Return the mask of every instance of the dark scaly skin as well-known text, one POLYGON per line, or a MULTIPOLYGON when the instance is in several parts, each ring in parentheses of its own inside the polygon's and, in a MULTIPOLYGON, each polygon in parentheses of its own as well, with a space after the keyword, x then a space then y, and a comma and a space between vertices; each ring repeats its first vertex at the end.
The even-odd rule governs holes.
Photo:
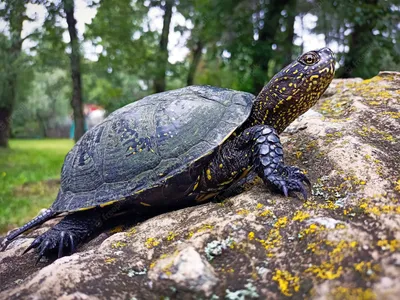
POLYGON ((303 183, 311 184, 306 176, 296 167, 284 165, 283 150, 278 136, 288 125, 314 105, 325 91, 333 79, 335 68, 333 54, 330 49, 324 48, 320 50, 308 52, 274 76, 257 97, 254 103, 252 113, 248 121, 234 133, 234 137, 222 145, 221 149, 210 163, 208 168, 204 170, 201 180, 200 193, 213 195, 219 191, 220 199, 240 193, 245 189, 240 186, 235 186, 235 182, 241 180, 253 171, 270 187, 280 191, 286 196, 291 192, 301 192, 305 199, 307 194, 303 183))
MULTIPOLYGON (((303 183, 309 183, 308 179, 295 167, 284 165, 282 146, 278 136, 293 120, 313 106, 326 89, 333 78, 334 72, 334 61, 332 52, 325 48, 318 51, 312 51, 307 53, 275 75, 255 99, 250 117, 217 151, 203 171, 197 182, 193 184, 193 191, 188 190, 187 201, 195 200, 199 202, 218 197, 232 196, 243 191, 243 187, 247 187, 256 173, 268 186, 280 191, 287 196, 289 192, 297 191, 307 196, 303 183)), ((65 217, 61 222, 45 233, 34 240, 26 252, 33 248, 37 249, 39 253, 39 258, 56 253, 59 257, 74 252, 76 246, 92 234, 119 209, 119 202, 110 207, 94 209, 74 213, 65 217)), ((49 209, 45 213, 9 235, 5 240, 4 245, 23 232, 57 215, 53 210, 49 209)))

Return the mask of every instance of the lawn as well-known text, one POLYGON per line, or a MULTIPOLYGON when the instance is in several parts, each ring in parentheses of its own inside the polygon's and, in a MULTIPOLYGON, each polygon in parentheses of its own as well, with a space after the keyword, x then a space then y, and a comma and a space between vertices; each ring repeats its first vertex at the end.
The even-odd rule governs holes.
POLYGON ((0 149, 0 234, 4 234, 8 230, 21 225, 28 221, 38 213, 43 208, 47 208, 55 199, 58 190, 61 167, 65 156, 73 145, 73 141, 65 139, 48 139, 44 140, 10 140, 10 145, 9 149, 0 149))

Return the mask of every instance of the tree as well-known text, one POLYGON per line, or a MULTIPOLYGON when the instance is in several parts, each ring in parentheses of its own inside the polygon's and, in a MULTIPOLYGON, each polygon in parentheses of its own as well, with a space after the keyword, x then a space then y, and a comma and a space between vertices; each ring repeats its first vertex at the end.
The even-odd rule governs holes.
POLYGON ((172 8, 173 10, 175 0, 165 0, 161 7, 164 11, 163 22, 163 26, 161 35, 160 39, 158 57, 158 68, 156 71, 154 81, 154 90, 156 93, 165 91, 166 85, 166 73, 168 62, 168 41, 169 37, 170 27, 172 16, 172 8))
POLYGON ((25 0, 8 0, 4 2, 4 7, 0 11, 0 17, 8 24, 9 30, 9 37, 2 35, 0 37, 0 65, 1 69, 0 106, 0 147, 7 147, 10 130, 11 120, 12 113, 17 99, 18 91, 18 73, 21 67, 21 58, 22 44, 24 40, 21 36, 23 26, 23 22, 27 19, 26 14, 25 0))
POLYGON ((80 58, 80 49, 76 26, 76 20, 74 16, 74 0, 63 0, 63 8, 66 16, 66 20, 68 25, 68 30, 70 38, 70 43, 71 53, 70 55, 71 69, 72 87, 73 85, 71 105, 73 109, 74 113, 74 118, 75 128, 74 137, 75 141, 78 141, 84 133, 84 116, 83 112, 82 89, 81 79, 80 58))

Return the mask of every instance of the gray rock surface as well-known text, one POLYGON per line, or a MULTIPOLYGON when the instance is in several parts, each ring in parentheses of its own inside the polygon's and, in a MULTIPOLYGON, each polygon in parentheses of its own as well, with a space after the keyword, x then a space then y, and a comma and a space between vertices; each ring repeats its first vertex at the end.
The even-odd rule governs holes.
POLYGON ((6 251, 0 253, 0 299, 253 299, 260 298, 276 299, 291 298, 326 299, 397 299, 400 292, 400 96, 400 73, 383 72, 370 80, 334 80, 326 94, 314 108, 315 113, 310 113, 294 123, 282 136, 285 146, 287 163, 296 165, 306 170, 312 183, 312 196, 306 201, 295 195, 289 198, 270 193, 263 185, 256 185, 252 190, 220 203, 210 203, 167 213, 151 218, 133 226, 118 227, 103 233, 78 249, 76 254, 53 261, 42 261, 35 267, 36 254, 31 253, 21 256, 22 251, 35 237, 57 221, 53 220, 9 245, 6 251))

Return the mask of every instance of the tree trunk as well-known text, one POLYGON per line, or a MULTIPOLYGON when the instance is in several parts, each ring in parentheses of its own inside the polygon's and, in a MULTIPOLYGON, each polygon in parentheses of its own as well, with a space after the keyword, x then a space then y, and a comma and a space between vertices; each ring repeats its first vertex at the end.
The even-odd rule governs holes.
POLYGON ((188 86, 193 85, 197 67, 201 59, 203 47, 203 44, 201 40, 199 40, 196 44, 194 48, 192 50, 192 60, 190 64, 187 80, 187 84, 188 86))
POLYGON ((154 89, 156 93, 165 91, 166 85, 166 70, 168 62, 168 41, 169 37, 170 25, 172 17, 172 9, 174 4, 174 0, 166 0, 164 8, 165 14, 164 12, 163 27, 159 47, 160 50, 158 54, 158 69, 155 75, 154 84, 154 89))
POLYGON ((71 74, 73 89, 71 104, 73 111, 75 127, 74 136, 75 141, 77 141, 81 138, 84 133, 84 116, 83 112, 82 91, 81 82, 80 59, 80 54, 79 41, 77 36, 76 21, 74 14, 74 0, 63 0, 65 15, 66 13, 66 19, 68 26, 68 30, 70 38, 71 53, 70 57, 71 69, 71 74))
POLYGON ((275 42, 276 33, 280 30, 280 26, 279 22, 281 18, 281 13, 290 0, 271 0, 268 6, 263 9, 264 10, 263 27, 259 31, 259 38, 254 48, 255 51, 253 57, 253 77, 254 77, 253 82, 254 93, 258 94, 264 86, 268 75, 268 65, 274 53, 272 46, 275 42))
POLYGON ((297 13, 296 12, 297 0, 290 0, 286 8, 288 16, 287 17, 286 23, 287 33, 286 42, 283 48, 284 48, 284 55, 285 59, 284 59, 283 63, 285 66, 291 63, 293 59, 293 43, 295 34, 294 32, 294 28, 295 18, 297 13))
POLYGON ((6 108, 0 108, 0 147, 8 147, 8 143, 10 128, 11 110, 6 108))

